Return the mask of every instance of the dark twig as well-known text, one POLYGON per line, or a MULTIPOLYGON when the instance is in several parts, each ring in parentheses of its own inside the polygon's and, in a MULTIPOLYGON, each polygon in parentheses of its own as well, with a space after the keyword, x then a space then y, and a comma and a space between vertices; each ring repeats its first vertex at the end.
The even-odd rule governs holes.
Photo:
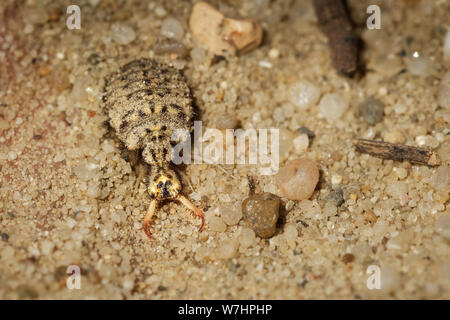
POLYGON ((385 159, 389 159, 399 161, 407 161, 416 164, 432 166, 436 166, 440 164, 440 160, 435 152, 401 144, 396 144, 380 141, 361 139, 357 139, 353 141, 356 148, 359 152, 371 154, 371 155, 385 159))
POLYGON ((359 57, 359 40, 354 31, 350 18, 346 9, 345 1, 341 0, 314 0, 314 7, 320 26, 322 30, 328 38, 331 51, 331 56, 333 65, 339 72, 350 76, 358 69, 359 57))

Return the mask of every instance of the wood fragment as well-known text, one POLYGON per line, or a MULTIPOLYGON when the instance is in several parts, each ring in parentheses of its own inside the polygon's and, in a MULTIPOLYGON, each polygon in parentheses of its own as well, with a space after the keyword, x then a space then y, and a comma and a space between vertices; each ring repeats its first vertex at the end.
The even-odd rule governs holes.
POLYGON ((432 166, 436 166, 440 164, 440 161, 436 153, 432 151, 410 146, 379 141, 363 139, 355 139, 353 142, 358 152, 367 153, 380 158, 398 161, 408 161, 415 164, 432 166))
POLYGON ((345 4, 344 0, 314 0, 314 7, 321 29, 328 38, 331 51, 331 55, 333 66, 341 73, 350 76, 354 74, 357 71, 359 62, 359 43, 360 41, 356 35, 345 4))

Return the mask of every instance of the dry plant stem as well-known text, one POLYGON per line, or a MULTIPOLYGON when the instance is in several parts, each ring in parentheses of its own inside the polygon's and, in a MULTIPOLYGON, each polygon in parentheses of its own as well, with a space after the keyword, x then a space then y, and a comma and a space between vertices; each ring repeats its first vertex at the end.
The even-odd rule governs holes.
POLYGON ((336 70, 346 75, 352 75, 358 68, 358 40, 354 32, 352 24, 346 10, 345 5, 343 0, 314 0, 314 6, 320 27, 329 40, 329 45, 331 52, 332 63, 336 70))
MULTIPOLYGON (((152 237, 150 230, 150 226, 152 221, 153 216, 156 211, 157 204, 157 200, 152 200, 145 216, 143 220, 143 227, 142 227, 147 237, 151 239, 152 237)), ((205 219, 202 211, 199 209, 190 201, 185 197, 181 195, 180 194, 177 198, 180 202, 190 210, 198 217, 201 219, 201 224, 199 228, 200 232, 203 228, 205 223, 205 219)))
POLYGON ((396 144, 380 141, 361 139, 355 139, 353 142, 356 148, 359 152, 371 154, 371 155, 385 159, 400 161, 408 161, 414 164, 433 166, 436 166, 440 164, 440 160, 435 152, 411 146, 400 144, 396 144))

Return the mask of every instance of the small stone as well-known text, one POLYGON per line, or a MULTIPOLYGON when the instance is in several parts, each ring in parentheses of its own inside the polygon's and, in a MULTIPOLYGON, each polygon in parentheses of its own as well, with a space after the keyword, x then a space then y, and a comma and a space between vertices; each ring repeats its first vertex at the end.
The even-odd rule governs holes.
POLYGON ((396 198, 400 198, 403 194, 404 195, 408 193, 408 184, 404 182, 400 181, 396 181, 389 185, 386 189, 386 193, 392 197, 396 198))
POLYGON ((302 153, 306 151, 309 145, 309 140, 307 135, 305 134, 300 134, 299 136, 295 138, 293 142, 295 148, 298 153, 302 153))
POLYGON ((405 142, 405 138, 403 134, 399 131, 398 130, 394 130, 385 134, 384 139, 384 141, 391 143, 400 143, 400 144, 405 142))
POLYGON ((123 289, 129 291, 133 289, 134 287, 134 280, 130 278, 125 278, 123 282, 123 289))
POLYGON ((280 107, 276 107, 273 113, 273 119, 277 122, 283 122, 285 119, 283 109, 280 107))
POLYGON ((216 209, 210 210, 206 212, 205 217, 207 221, 207 225, 209 226, 210 230, 217 232, 224 232, 226 229, 226 225, 223 221, 222 218, 215 215, 217 208, 216 209))
POLYGON ((287 129, 282 128, 279 132, 279 159, 280 161, 284 161, 289 155, 289 153, 293 146, 293 141, 295 137, 294 133, 293 133, 287 129))
POLYGON ((421 147, 426 146, 426 147, 435 148, 439 146, 439 141, 435 138, 429 135, 419 135, 421 136, 417 136, 415 140, 416 140, 417 145, 421 147))
POLYGON ((218 116, 216 122, 216 127, 219 129, 234 129, 238 127, 239 123, 239 122, 234 115, 228 113, 224 113, 219 115, 218 116))
POLYGON ((444 60, 449 61, 450 61, 450 27, 448 27, 447 32, 444 38, 443 45, 443 52, 444 60))
POLYGON ((374 98, 371 97, 367 99, 359 106, 359 110, 361 115, 366 123, 370 125, 373 125, 379 122, 383 119, 384 111, 384 104, 380 101, 374 98))
POLYGON ((333 174, 331 178, 331 181, 332 185, 337 185, 341 183, 343 179, 343 177, 342 176, 337 174, 333 174))
POLYGON ((363 217, 365 221, 374 223, 376 222, 378 218, 372 210, 369 210, 364 212, 363 217))
POLYGON ((159 6, 155 8, 155 12, 156 16, 160 18, 164 17, 167 13, 167 11, 162 7, 159 6))
POLYGON ((41 243, 41 250, 43 255, 47 255, 51 254, 55 245, 54 243, 48 240, 43 240, 41 243))
POLYGON ((197 65, 202 63, 205 59, 207 55, 206 51, 204 49, 196 47, 191 50, 190 55, 193 62, 197 65))
POLYGON ((275 180, 283 195, 285 197, 291 200, 303 200, 311 197, 319 180, 319 171, 316 163, 308 159, 298 159, 287 162, 285 166, 281 168, 275 177, 275 180))
POLYGON ((385 266, 387 267, 382 267, 381 272, 381 290, 385 292, 391 292, 398 288, 400 284, 400 276, 398 272, 393 268, 389 266, 385 266))
POLYGON ((1 236, 2 241, 7 242, 9 238, 9 235, 6 233, 2 233, 1 236))
MULTIPOLYGON (((188 55, 188 51, 186 47, 180 42, 174 39, 172 39, 164 37, 159 37, 152 46, 153 49, 155 53, 159 55, 162 54, 168 54, 172 56, 170 57, 178 57, 183 58, 187 56, 188 55)), ((177 60, 175 60, 171 63, 176 63, 177 60)))
POLYGON ((353 254, 349 253, 345 254, 342 258, 342 261, 346 264, 350 263, 354 261, 355 257, 353 254))
POLYGON ((402 180, 406 178, 408 174, 407 170, 404 168, 400 168, 402 167, 398 168, 396 166, 393 170, 396 175, 398 178, 398 179, 402 180))
POLYGON ((344 99, 340 93, 329 93, 324 95, 320 101, 319 105, 319 109, 321 113, 325 118, 330 123, 339 119, 345 112, 348 108, 348 102, 344 99))
POLYGON ((310 140, 314 139, 315 137, 315 135, 313 131, 308 128, 304 126, 300 127, 297 131, 301 134, 303 134, 303 133, 307 135, 310 140))
POLYGON ((252 229, 248 228, 243 228, 241 231, 239 239, 240 243, 240 247, 244 249, 249 247, 253 245, 256 241, 256 237, 255 233, 252 229))
POLYGON ((285 226, 284 235, 285 238, 289 246, 294 247, 296 244, 296 240, 298 237, 298 232, 297 228, 295 224, 292 223, 285 226))
POLYGON ((13 151, 9 151, 8 154, 8 160, 10 161, 14 161, 17 157, 17 153, 16 153, 13 151))
POLYGON ((172 17, 168 17, 162 22, 161 31, 161 35, 162 35, 167 38, 172 39, 178 40, 178 41, 182 40, 184 34, 184 30, 180 22, 176 19, 172 17))
POLYGON ((450 71, 448 71, 443 77, 440 82, 439 88, 438 91, 438 104, 442 107, 448 109, 450 109, 450 71))
POLYGON ((220 209, 222 219, 227 225, 232 226, 238 224, 242 217, 242 211, 235 207, 230 205, 222 205, 220 209))
POLYGON ((217 249, 217 254, 218 258, 225 259, 231 259, 235 256, 237 251, 239 247, 239 243, 234 239, 228 239, 221 243, 220 245, 217 249))
POLYGON ((262 29, 259 24, 252 20, 238 20, 225 17, 222 13, 206 2, 200 1, 194 5, 192 11, 189 22, 190 28, 195 39, 198 41, 210 51, 217 55, 225 56, 229 55, 233 56, 242 54, 258 47, 262 40, 262 29))
POLYGON ((38 298, 38 294, 36 290, 32 287, 23 283, 16 288, 16 292, 21 299, 36 299, 38 298))
POLYGON ((278 58, 280 53, 278 49, 274 48, 273 48, 271 49, 270 49, 268 54, 270 59, 276 59, 278 58))
POLYGON ((135 33, 133 29, 129 26, 124 24, 118 23, 117 23, 112 26, 112 39, 117 43, 121 45, 126 45, 132 42, 135 38, 135 33))
POLYGON ((3 119, 0 118, 0 132, 3 131, 8 130, 10 128, 10 124, 7 120, 3 119))
POLYGON ((243 201, 242 208, 243 218, 248 227, 252 229, 260 238, 269 238, 273 236, 276 230, 276 224, 279 216, 280 198, 270 193, 262 193, 264 194, 254 195, 249 197, 243 201))
POLYGON ((413 75, 422 76, 422 77, 428 75, 432 67, 431 63, 431 59, 426 57, 412 57, 411 59, 407 60, 407 63, 406 63, 408 71, 413 75))
POLYGON ((98 173, 98 166, 92 163, 86 162, 80 164, 73 167, 73 173, 80 179, 86 181, 91 179, 95 177, 98 173))
POLYGON ((321 93, 319 88, 312 84, 308 82, 298 82, 291 85, 289 89, 289 98, 291 103, 299 108, 299 109, 304 110, 314 105, 318 102, 321 93))
POLYGON ((440 191, 447 190, 449 189, 450 181, 450 167, 446 165, 443 165, 438 167, 435 171, 432 176, 431 183, 431 185, 435 190, 440 191))

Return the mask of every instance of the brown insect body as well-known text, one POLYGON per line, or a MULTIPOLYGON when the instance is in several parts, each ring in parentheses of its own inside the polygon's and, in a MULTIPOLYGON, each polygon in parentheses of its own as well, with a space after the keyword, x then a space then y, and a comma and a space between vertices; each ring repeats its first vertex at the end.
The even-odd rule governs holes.
POLYGON ((149 224, 156 209, 157 201, 168 199, 175 199, 180 201, 202 219, 201 229, 204 223, 203 213, 180 193, 182 188, 181 183, 175 171, 171 169, 170 165, 172 157, 172 133, 176 128, 191 131, 194 112, 190 91, 183 76, 178 70, 161 64, 151 59, 139 59, 126 64, 117 72, 106 77, 103 100, 103 109, 110 119, 109 123, 128 150, 142 150, 142 156, 144 161, 151 165, 151 173, 148 191, 152 200, 147 214, 144 219, 144 230, 150 238, 149 224))

